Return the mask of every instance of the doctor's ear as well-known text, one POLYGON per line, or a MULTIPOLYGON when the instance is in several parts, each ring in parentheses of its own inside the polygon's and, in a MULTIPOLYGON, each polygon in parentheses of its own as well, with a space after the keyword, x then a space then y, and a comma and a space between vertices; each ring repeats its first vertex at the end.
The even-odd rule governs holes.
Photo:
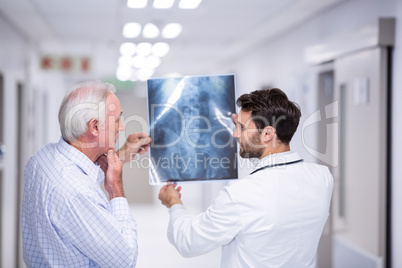
POLYGON ((95 136, 98 136, 99 134, 99 120, 95 118, 92 118, 88 123, 88 129, 91 134, 95 136))
POLYGON ((274 137, 276 133, 276 129, 271 126, 268 126, 264 128, 261 135, 263 137, 261 137, 264 142, 267 142, 274 138, 274 137))

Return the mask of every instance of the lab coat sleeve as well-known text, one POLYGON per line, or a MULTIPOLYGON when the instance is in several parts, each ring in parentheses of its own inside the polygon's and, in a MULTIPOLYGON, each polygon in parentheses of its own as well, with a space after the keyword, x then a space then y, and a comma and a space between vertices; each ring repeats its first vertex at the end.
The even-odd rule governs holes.
POLYGON ((241 229, 241 214, 236 203, 232 200, 226 186, 219 194, 210 207, 203 213, 197 216, 190 215, 183 205, 175 205, 171 207, 169 211, 170 215, 170 220, 168 230, 168 239, 184 257, 192 257, 204 254, 221 246, 230 243, 241 229))

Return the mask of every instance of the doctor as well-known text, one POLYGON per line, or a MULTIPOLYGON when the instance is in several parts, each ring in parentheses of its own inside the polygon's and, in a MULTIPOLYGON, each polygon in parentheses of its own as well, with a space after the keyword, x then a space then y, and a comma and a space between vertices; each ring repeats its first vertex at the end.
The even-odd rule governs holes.
POLYGON ((259 158, 259 163, 249 175, 242 179, 231 183, 220 192, 212 204, 205 212, 195 216, 189 214, 181 201, 181 187, 175 184, 169 183, 161 188, 159 195, 162 204, 169 208, 170 218, 168 229, 168 239, 184 257, 191 257, 203 254, 222 246, 221 267, 315 267, 316 251, 322 231, 328 216, 333 187, 333 179, 327 167, 311 163, 304 162, 297 152, 291 151, 289 144, 298 126, 301 115, 300 110, 296 104, 288 100, 287 95, 278 88, 267 90, 258 90, 241 96, 236 100, 241 112, 232 116, 236 126, 233 136, 238 139, 240 147, 240 156, 244 158, 259 158))

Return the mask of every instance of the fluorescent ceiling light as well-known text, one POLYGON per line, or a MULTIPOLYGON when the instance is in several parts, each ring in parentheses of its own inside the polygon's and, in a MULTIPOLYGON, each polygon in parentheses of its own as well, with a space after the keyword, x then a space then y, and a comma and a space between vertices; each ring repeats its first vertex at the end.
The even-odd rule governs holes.
POLYGON ((144 43, 139 43, 137 46, 137 54, 141 56, 149 56, 147 55, 151 54, 152 50, 152 46, 151 44, 147 42, 142 42, 144 43))
POLYGON ((131 68, 131 57, 127 56, 120 56, 118 60, 118 67, 125 68, 131 68))
POLYGON ((134 55, 136 51, 136 47, 134 43, 128 42, 121 44, 120 49, 120 54, 124 56, 132 56, 134 55))
POLYGON ((161 63, 161 59, 158 57, 154 55, 151 55, 149 56, 145 59, 145 63, 144 67, 151 68, 157 68, 161 63))
POLYGON ((168 44, 164 42, 158 42, 153 45, 152 52, 155 55, 159 57, 163 57, 166 56, 170 49, 169 44, 168 44))
POLYGON ((127 0, 127 7, 132 8, 145 8, 147 5, 147 0, 127 0))
POLYGON ((133 69, 131 71, 131 75, 129 79, 131 81, 137 81, 138 80, 137 75, 137 70, 133 69))
POLYGON ((177 23, 170 23, 166 25, 162 31, 162 36, 165 38, 175 38, 181 33, 182 29, 182 28, 181 24, 177 23))
POLYGON ((117 79, 121 81, 125 81, 129 80, 132 74, 132 70, 128 68, 123 68, 119 67, 116 71, 116 75, 117 79))
POLYGON ((137 55, 137 56, 134 57, 131 62, 132 66, 139 69, 140 68, 144 67, 145 63, 145 57, 137 55))
POLYGON ((154 0, 153 5, 154 8, 163 9, 167 9, 172 7, 175 0, 154 0))
POLYGON ((181 0, 179 3, 178 7, 182 9, 194 9, 198 7, 202 0, 181 0))
POLYGON ((154 69, 146 68, 141 68, 143 69, 139 69, 137 73, 138 79, 142 81, 146 81, 147 79, 151 78, 155 71, 154 69))
POLYGON ((139 36, 141 31, 141 25, 138 23, 127 23, 124 25, 123 32, 123 36, 127 38, 135 38, 139 36))
POLYGON ((144 38, 155 38, 159 36, 160 32, 160 31, 157 26, 151 23, 147 23, 143 28, 142 34, 144 38))

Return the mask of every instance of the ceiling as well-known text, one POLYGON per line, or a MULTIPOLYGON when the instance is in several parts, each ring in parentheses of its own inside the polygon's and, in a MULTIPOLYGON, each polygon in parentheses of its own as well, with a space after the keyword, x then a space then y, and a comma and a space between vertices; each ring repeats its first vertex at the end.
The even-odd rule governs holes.
POLYGON ((156 70, 154 76, 163 76, 173 73, 185 75, 205 73, 209 70, 217 70, 230 59, 266 43, 269 39, 286 32, 320 12, 345 0, 203 0, 198 9, 190 10, 178 9, 176 0, 172 9, 154 9, 150 0, 147 7, 143 9, 131 9, 127 7, 126 0, 0 0, 0 11, 8 20, 28 40, 32 40, 36 45, 40 54, 49 54, 79 56, 89 56, 92 60, 91 74, 98 79, 115 75, 119 55, 119 48, 122 43, 130 41, 136 43, 147 41, 152 43, 165 41, 170 44, 170 51, 162 60, 161 64, 156 70), (182 23, 183 27, 182 33, 175 39, 164 39, 160 37, 155 39, 146 39, 142 38, 128 39, 122 36, 123 25, 128 22, 137 22, 143 25, 149 22, 161 27, 170 22, 182 23))

